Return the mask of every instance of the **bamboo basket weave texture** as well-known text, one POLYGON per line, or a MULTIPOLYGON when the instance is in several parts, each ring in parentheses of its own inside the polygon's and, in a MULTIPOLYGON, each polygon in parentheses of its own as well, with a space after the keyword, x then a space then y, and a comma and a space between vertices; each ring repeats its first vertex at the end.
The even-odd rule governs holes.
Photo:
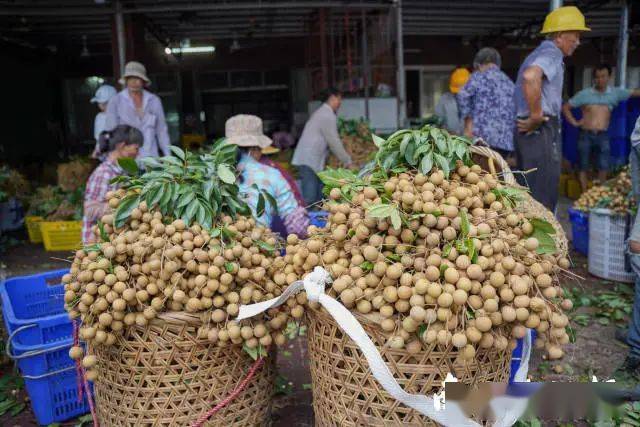
MULTIPOLYGON (((199 317, 183 313, 164 313, 145 327, 132 328, 111 347, 95 347, 95 353, 98 358, 98 377, 94 384, 95 398, 100 425, 108 427, 189 426, 211 408, 229 395, 248 373, 254 361, 239 345, 221 348, 197 337, 197 329, 201 325, 199 317)), ((270 354, 263 366, 240 395, 208 421, 206 425, 227 427, 264 426, 269 424, 275 375, 275 354, 270 354)))
MULTIPOLYGON (((437 424, 412 409, 405 406, 389 395, 375 379, 365 358, 356 345, 340 328, 330 315, 323 311, 310 310, 308 314, 308 341, 311 373, 313 384, 313 403, 316 426, 421 426, 437 424)), ((474 361, 464 364, 456 360, 459 353, 451 346, 445 349, 432 345, 413 355, 404 350, 396 350, 385 346, 386 338, 379 326, 361 315, 355 315, 377 347, 397 381, 406 392, 430 395, 439 392, 446 375, 450 372, 462 383, 473 385, 485 382, 505 382, 509 380, 511 355, 509 351, 499 352, 494 349, 487 350, 479 349, 474 361)))

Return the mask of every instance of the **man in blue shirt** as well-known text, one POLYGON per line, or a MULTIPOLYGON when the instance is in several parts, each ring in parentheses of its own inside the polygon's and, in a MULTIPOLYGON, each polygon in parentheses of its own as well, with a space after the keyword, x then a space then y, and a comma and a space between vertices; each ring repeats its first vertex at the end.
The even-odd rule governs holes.
POLYGON ((547 37, 525 60, 518 73, 514 98, 516 106, 517 122, 516 149, 519 165, 523 171, 536 169, 525 177, 534 198, 544 204, 549 210, 554 211, 557 203, 561 159, 560 116, 562 104, 562 92, 564 72, 564 57, 571 56, 579 45, 581 32, 590 30, 586 27, 584 16, 575 6, 559 7, 547 15, 541 33, 547 37))
POLYGON ((609 169, 610 148, 607 130, 609 126, 612 111, 620 102, 628 99, 633 96, 640 96, 640 90, 631 90, 623 88, 608 87, 611 74, 611 67, 607 64, 603 64, 594 69, 594 86, 580 91, 571 98, 563 107, 564 116, 571 125, 581 128, 578 143, 579 162, 578 163, 580 183, 583 191, 587 191, 591 154, 595 155, 598 171, 598 177, 601 182, 606 180, 609 169), (571 112, 571 108, 581 108, 583 117, 578 121, 571 112))

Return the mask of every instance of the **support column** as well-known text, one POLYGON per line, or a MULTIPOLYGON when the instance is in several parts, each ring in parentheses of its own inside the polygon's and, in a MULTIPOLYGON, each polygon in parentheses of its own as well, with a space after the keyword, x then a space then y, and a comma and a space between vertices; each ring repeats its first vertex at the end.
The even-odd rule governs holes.
POLYGON ((366 16, 364 9, 361 12, 362 36, 362 75, 364 92, 365 104, 365 118, 368 122, 370 118, 369 103, 369 87, 371 83, 369 73, 369 66, 368 43, 367 21, 366 16))
POLYGON ((550 0, 550 11, 552 11, 558 8, 563 6, 563 0, 550 0))
MULTIPOLYGON (((119 0, 114 1, 115 17, 115 27, 117 46, 117 65, 113 68, 118 72, 115 77, 118 78, 124 72, 124 68, 126 61, 126 57, 125 34, 124 22, 122 10, 122 6, 119 0)), ((116 58, 114 58, 114 65, 116 62, 116 58)))
POLYGON ((322 86, 321 90, 325 90, 328 85, 328 81, 327 50, 326 27, 326 8, 319 8, 320 26, 319 30, 320 36, 320 52, 322 79, 322 86))
POLYGON ((398 127, 405 127, 406 117, 406 98, 405 75, 404 63, 403 34, 402 9, 402 0, 396 0, 396 34, 397 38, 396 45, 396 60, 397 64, 396 77, 396 92, 398 100, 398 127))
POLYGON ((629 31, 629 7, 628 0, 621 0, 621 13, 618 44, 616 75, 616 82, 618 86, 625 87, 627 82, 627 59, 628 53, 629 31))

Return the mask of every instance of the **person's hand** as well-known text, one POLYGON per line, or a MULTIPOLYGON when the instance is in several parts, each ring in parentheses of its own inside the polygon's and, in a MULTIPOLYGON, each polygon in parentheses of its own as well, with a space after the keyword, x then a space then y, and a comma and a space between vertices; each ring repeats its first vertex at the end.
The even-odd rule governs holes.
POLYGON ((531 116, 525 119, 517 119, 517 128, 519 133, 523 133, 527 134, 532 132, 538 129, 542 124, 548 120, 548 118, 543 116, 537 117, 531 116))
POLYGON ((574 123, 572 123, 573 126, 580 129, 581 128, 582 128, 583 123, 583 119, 579 119, 581 120, 575 120, 574 123))

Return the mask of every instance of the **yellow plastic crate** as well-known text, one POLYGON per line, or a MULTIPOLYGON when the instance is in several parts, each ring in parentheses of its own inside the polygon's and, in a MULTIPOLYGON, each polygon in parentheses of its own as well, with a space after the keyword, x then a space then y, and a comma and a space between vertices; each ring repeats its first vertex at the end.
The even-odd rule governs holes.
POLYGON ((575 200, 579 198, 582 192, 581 185, 580 187, 580 183, 576 178, 572 178, 567 181, 567 195, 570 199, 575 200))
POLYGON ((82 221, 54 221, 56 222, 42 221, 40 225, 45 250, 50 251, 62 251, 79 249, 82 245, 82 221))
POLYGON ((559 184, 559 195, 565 197, 567 196, 567 184, 572 175, 567 174, 562 174, 560 175, 559 184))
POLYGON ((35 243, 41 243, 43 240, 40 228, 40 224, 43 220, 43 218, 39 216, 25 216, 25 224, 27 229, 28 235, 30 242, 35 243))

